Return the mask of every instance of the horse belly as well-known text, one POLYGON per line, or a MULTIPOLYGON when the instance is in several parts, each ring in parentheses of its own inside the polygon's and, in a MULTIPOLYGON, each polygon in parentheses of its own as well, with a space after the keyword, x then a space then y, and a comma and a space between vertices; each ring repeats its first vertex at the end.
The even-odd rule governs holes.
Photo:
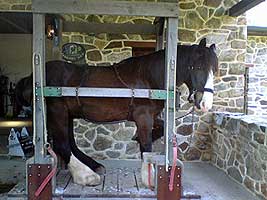
POLYGON ((129 101, 128 99, 116 98, 87 98, 81 101, 83 108, 84 117, 93 122, 108 122, 125 120, 128 118, 129 108, 129 101))

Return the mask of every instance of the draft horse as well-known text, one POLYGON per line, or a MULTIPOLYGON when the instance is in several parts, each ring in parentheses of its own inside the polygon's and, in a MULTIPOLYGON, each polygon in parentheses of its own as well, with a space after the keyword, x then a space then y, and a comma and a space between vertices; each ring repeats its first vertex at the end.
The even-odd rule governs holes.
MULTIPOLYGON (((75 183, 86 185, 95 185, 100 183, 100 178, 99 174, 104 172, 104 167, 91 158, 87 156, 78 149, 75 143, 73 132, 73 118, 84 118, 89 121, 96 123, 116 122, 126 120, 135 122, 137 128, 136 139, 140 142, 140 152, 151 152, 152 148, 152 142, 163 135, 163 122, 159 117, 164 107, 164 101, 146 99, 130 98, 102 98, 74 97, 63 97, 61 98, 47 98, 47 119, 48 133, 52 138, 54 151, 62 157, 68 165, 75 183)), ((165 78, 164 74, 165 70, 165 50, 161 50, 144 56, 136 57, 131 57, 109 67, 96 67, 85 65, 76 65, 61 61, 52 61, 46 63, 46 82, 48 86, 91 87, 129 88, 150 89, 164 89, 165 78)), ((212 105, 213 91, 213 73, 218 67, 218 60, 215 51, 215 43, 206 48, 206 40, 204 37, 198 45, 187 46, 185 45, 178 45, 177 61, 176 85, 186 84, 190 92, 189 99, 194 99, 194 103, 197 108, 204 111, 210 109, 212 105)), ((27 105, 32 97, 32 74, 30 76, 21 80, 17 85, 17 100, 27 105)))

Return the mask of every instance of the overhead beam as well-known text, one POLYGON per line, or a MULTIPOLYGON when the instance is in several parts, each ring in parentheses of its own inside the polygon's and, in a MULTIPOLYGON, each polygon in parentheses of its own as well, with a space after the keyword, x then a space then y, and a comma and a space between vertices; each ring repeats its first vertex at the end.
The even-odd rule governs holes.
POLYGON ((65 14, 84 14, 107 15, 111 15, 134 16, 144 16, 167 17, 178 17, 178 1, 172 3, 168 2, 137 2, 106 0, 64 0, 64 2, 61 0, 32 0, 32 11, 36 13, 42 13, 65 14))
POLYGON ((244 13, 248 10, 265 1, 266 0, 242 0, 233 6, 226 12, 229 16, 236 17, 244 13))
POLYGON ((76 22, 64 21, 63 24, 63 32, 72 32, 89 33, 93 33, 97 34, 102 33, 123 34, 137 34, 152 35, 156 34, 156 28, 154 25, 150 24, 114 24, 116 23, 110 24, 93 23, 81 22, 76 22))
POLYGON ((247 28, 247 32, 249 36, 267 36, 267 27, 250 26, 249 26, 247 28))

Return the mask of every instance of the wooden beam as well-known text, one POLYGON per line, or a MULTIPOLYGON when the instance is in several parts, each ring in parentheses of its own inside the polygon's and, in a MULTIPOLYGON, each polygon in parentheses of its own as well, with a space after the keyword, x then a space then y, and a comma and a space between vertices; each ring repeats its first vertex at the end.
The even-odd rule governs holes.
POLYGON ((228 10, 226 12, 229 16, 236 17, 244 13, 248 10, 265 1, 266 0, 242 0, 233 6, 228 10))
POLYGON ((124 34, 137 34, 152 35, 156 34, 156 28, 154 25, 150 24, 108 24, 94 23, 80 22, 76 22, 64 21, 63 24, 63 32, 70 32, 91 33, 96 33, 94 34, 103 33, 124 34))
POLYGON ((138 41, 124 41, 124 46, 127 46, 135 48, 154 48, 156 47, 156 43, 154 42, 138 41))
POLYGON ((267 36, 267 27, 250 26, 249 26, 247 28, 247 32, 249 36, 267 36))
POLYGON ((138 16, 173 17, 178 17, 178 2, 172 2, 174 3, 166 2, 132 2, 126 1, 104 0, 63 0, 32 0, 32 11, 36 13, 44 13, 65 14, 63 13, 70 14, 84 14, 107 15, 115 15, 134 16, 138 16))
MULTIPOLYGON (((166 42, 165 65, 165 87, 167 91, 174 91, 174 95, 175 93, 176 95, 176 72, 177 52, 177 48, 178 30, 177 32, 178 24, 178 18, 169 18, 167 19, 166 42)), ((175 133, 176 133, 175 129, 175 94, 173 100, 170 96, 167 96, 167 100, 165 102, 164 127, 165 145, 165 150, 166 158, 165 163, 166 167, 166 171, 169 165, 172 165, 173 161, 172 140, 175 133)))
POLYGON ((165 18, 161 17, 162 18, 156 17, 154 21, 154 23, 156 26, 156 50, 159 50, 164 49, 164 30, 165 18))
MULTIPOLYGON (((36 88, 41 86, 41 85, 45 84, 45 79, 44 75, 45 69, 44 70, 45 64, 45 15, 39 14, 34 14, 33 17, 33 74, 33 94, 36 94, 36 88)), ((37 96, 33 96, 33 126, 35 146, 34 161, 36 163, 43 163, 45 159, 46 152, 44 148, 45 140, 44 126, 45 127, 44 121, 44 117, 42 112, 44 107, 42 99, 37 96)))

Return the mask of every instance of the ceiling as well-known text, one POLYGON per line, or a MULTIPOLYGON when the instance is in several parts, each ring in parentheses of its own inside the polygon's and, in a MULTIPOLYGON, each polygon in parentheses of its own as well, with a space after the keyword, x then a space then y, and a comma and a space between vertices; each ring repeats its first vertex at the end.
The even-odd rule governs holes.
POLYGON ((0 12, 0 33, 5 34, 32 34, 33 26, 33 20, 32 13, 22 12, 0 12))

